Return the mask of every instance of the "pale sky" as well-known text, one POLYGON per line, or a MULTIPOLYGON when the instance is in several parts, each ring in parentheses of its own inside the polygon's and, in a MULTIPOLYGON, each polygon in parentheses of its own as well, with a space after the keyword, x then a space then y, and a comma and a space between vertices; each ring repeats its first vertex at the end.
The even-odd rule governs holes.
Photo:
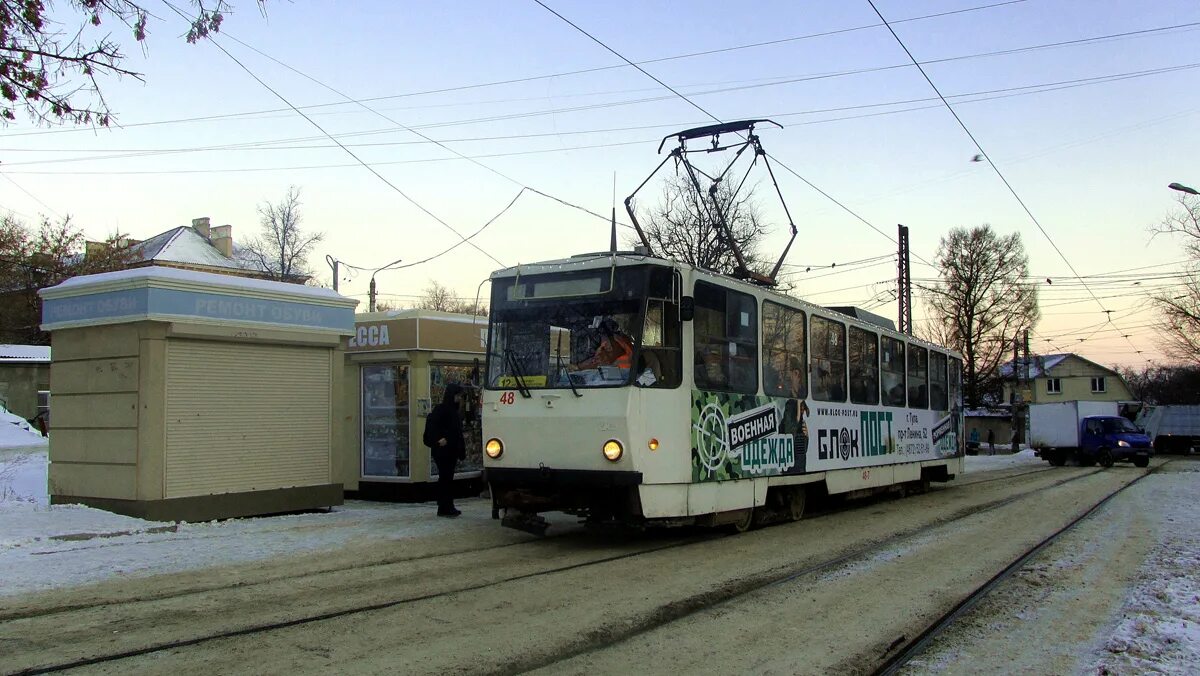
MULTIPOLYGON (((304 227, 327 235, 310 264, 328 285, 326 254, 364 269, 434 256, 470 234, 504 211, 469 244, 431 262, 377 275, 382 300, 411 305, 433 279, 470 298, 494 268, 608 248, 608 221, 527 190, 505 211, 523 185, 603 216, 626 197, 659 163, 658 140, 675 130, 714 122, 698 106, 722 121, 770 117, 785 128, 759 130, 800 233, 784 268, 800 297, 826 305, 856 304, 895 319, 895 224, 911 228, 914 279, 930 278, 938 239, 951 227, 989 223, 1001 233, 1020 232, 1029 253, 1032 279, 1040 280, 1043 318, 1030 341, 1036 353, 1071 351, 1108 366, 1160 360, 1144 291, 1177 285, 1183 259, 1180 241, 1150 237, 1147 229, 1174 206, 1173 181, 1200 188, 1200 4, 1193 0, 877 0, 876 5, 1038 221, 1040 229, 988 163, 970 161, 979 151, 866 2, 838 0, 740 3, 542 0, 556 11, 681 94, 677 96, 532 0, 497 2, 269 1, 265 18, 251 0, 239 1, 217 40, 247 71, 212 43, 185 44, 183 23, 166 4, 148 4, 157 17, 145 46, 129 45, 127 66, 146 77, 101 82, 118 122, 112 129, 46 128, 21 119, 0 129, 0 207, 28 221, 69 214, 96 240, 117 231, 142 239, 202 216, 233 227, 235 241, 258 231, 258 204, 279 200, 291 184, 301 189, 304 227), (415 130, 480 163, 472 163, 410 131, 415 130), (796 173, 848 208, 857 218, 808 186, 796 173)), ((787 229, 764 172, 756 172, 763 211, 776 223, 762 250, 771 258, 783 251, 787 229)), ((367 274, 341 281, 340 291, 366 302, 367 274)), ((101 28, 124 40, 122 26, 101 28)))

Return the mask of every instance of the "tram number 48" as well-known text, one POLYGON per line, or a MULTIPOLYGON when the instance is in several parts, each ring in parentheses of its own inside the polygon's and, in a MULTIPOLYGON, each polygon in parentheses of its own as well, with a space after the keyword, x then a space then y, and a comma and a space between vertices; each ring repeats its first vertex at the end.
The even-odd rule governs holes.
POLYGON ((507 391, 502 393, 500 397, 500 403, 504 404, 509 405, 513 404, 515 400, 515 393, 511 391, 507 391))

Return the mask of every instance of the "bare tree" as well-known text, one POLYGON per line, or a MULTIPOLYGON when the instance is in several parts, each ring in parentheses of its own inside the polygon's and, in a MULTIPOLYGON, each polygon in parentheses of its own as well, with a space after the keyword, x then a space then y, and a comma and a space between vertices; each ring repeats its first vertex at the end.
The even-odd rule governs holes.
POLYGON ((41 331, 41 302, 36 291, 60 283, 74 276, 122 269, 138 258, 126 236, 115 233, 96 246, 87 243, 83 231, 73 224, 70 215, 54 222, 44 216, 36 231, 10 215, 0 219, 0 341, 30 344, 49 344, 49 335, 41 331))
MULTIPOLYGON (((725 214, 734 240, 741 249, 749 269, 760 271, 764 264, 756 249, 757 243, 767 231, 754 196, 754 189, 745 190, 735 196, 733 188, 728 182, 718 183, 715 194, 710 197, 697 195, 686 174, 679 174, 664 184, 661 201, 646 212, 644 232, 657 254, 705 269, 729 273, 737 267, 735 256, 726 242, 720 237, 711 202, 707 204, 702 200, 714 199, 725 214)), ((634 244, 640 244, 640 240, 630 240, 634 244)))
POLYGON ((1120 367, 1116 369, 1127 383, 1133 395, 1137 400, 1154 405, 1181 404, 1200 404, 1200 366, 1173 365, 1169 366, 1147 365, 1139 369, 1131 367, 1120 367))
MULTIPOLYGON (((109 35, 96 35, 105 21, 112 20, 124 27, 138 43, 146 39, 150 14, 141 3, 130 0, 68 0, 67 7, 81 18, 77 28, 72 29, 63 24, 64 12, 51 12, 52 4, 43 0, 0 0, 0 120, 16 120, 16 109, 22 108, 33 120, 50 123, 67 122, 108 126, 112 114, 102 94, 98 77, 127 76, 142 79, 141 75, 123 66, 124 56, 109 35)), ((190 0, 197 14, 187 18, 192 23, 186 35, 187 42, 193 43, 219 31, 225 15, 232 10, 227 0, 190 0)), ((258 0, 261 9, 265 0, 258 0)))
POLYGON ((417 308, 471 315, 485 316, 489 313, 486 305, 482 304, 477 306, 474 300, 461 298, 454 296, 453 291, 435 280, 430 280, 430 285, 424 289, 424 294, 418 303, 417 308))
POLYGON ((961 352, 964 358, 964 394, 968 406, 979 407, 986 395, 1000 391, 999 367, 1005 360, 1016 337, 1037 323, 1039 316, 1037 287, 1024 281, 1028 271, 1028 260, 1019 233, 1001 237, 987 224, 973 228, 954 228, 941 239, 936 256, 939 282, 918 287, 927 304, 931 321, 930 338, 961 352))
POLYGON ((324 233, 307 234, 301 229, 300 190, 293 185, 279 203, 264 202, 258 209, 261 226, 260 235, 243 243, 234 254, 238 259, 270 274, 273 279, 301 284, 314 275, 306 262, 316 244, 323 241, 324 233))
POLYGON ((1149 295, 1159 317, 1158 342, 1164 353, 1176 360, 1183 362, 1200 365, 1200 198, 1189 195, 1180 195, 1178 199, 1179 207, 1171 212, 1158 224, 1151 227, 1152 238, 1160 234, 1183 239, 1185 252, 1189 259, 1188 268, 1180 285, 1149 295))

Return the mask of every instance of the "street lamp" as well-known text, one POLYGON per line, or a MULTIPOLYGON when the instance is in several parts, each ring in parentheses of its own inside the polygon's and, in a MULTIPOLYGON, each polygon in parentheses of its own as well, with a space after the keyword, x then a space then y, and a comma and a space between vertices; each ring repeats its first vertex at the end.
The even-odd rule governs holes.
POLYGON ((1189 194, 1194 195, 1200 196, 1200 192, 1193 188, 1177 183, 1173 182, 1168 185, 1168 188, 1189 194))
POLYGON ((397 260, 375 269, 372 273, 369 284, 369 312, 375 312, 376 308, 376 287, 375 276, 377 273, 388 269, 403 261, 400 259, 397 260))

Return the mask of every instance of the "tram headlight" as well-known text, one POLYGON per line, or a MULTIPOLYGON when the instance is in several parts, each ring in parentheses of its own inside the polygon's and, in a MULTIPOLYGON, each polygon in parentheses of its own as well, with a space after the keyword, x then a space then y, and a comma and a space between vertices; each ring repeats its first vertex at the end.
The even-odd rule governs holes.
POLYGON ((622 457, 623 452, 623 448, 620 442, 614 439, 606 442, 603 446, 603 454, 609 461, 616 462, 622 457))
POLYGON ((493 438, 487 441, 485 445, 485 452, 490 459, 498 459, 503 453, 503 444, 499 439, 493 438))
POLYGON ((656 438, 651 438, 648 443, 648 448, 652 451, 656 451, 659 447, 659 440, 656 438))

